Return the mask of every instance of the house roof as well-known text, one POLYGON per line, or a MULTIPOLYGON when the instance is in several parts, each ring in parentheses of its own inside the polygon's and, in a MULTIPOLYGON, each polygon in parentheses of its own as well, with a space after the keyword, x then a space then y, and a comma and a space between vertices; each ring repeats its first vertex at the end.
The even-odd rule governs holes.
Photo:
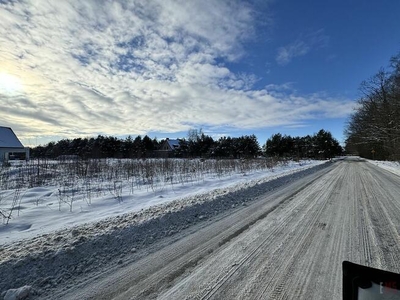
POLYGON ((176 140, 167 138, 162 144, 160 148, 160 150, 161 148, 164 152, 165 150, 172 151, 176 150, 180 148, 180 142, 177 138, 176 140), (168 147, 168 149, 165 148, 168 147))
POLYGON ((179 140, 174 140, 168 139, 166 140, 171 148, 172 149, 178 148, 180 147, 179 140))
POLYGON ((0 126, 0 148, 24 148, 24 147, 15 134, 12 129, 8 127, 4 127, 0 126))

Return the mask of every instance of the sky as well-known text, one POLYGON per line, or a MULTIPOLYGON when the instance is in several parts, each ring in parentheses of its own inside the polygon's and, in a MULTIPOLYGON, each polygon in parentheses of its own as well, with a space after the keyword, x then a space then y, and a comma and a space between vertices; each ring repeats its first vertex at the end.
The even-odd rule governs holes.
POLYGON ((387 68, 391 57, 400 52, 400 0, 373 1, 357 0, 318 1, 276 0, 148 0, 108 1, 104 0, 26 1, 0 0, 0 126, 11 127, 25 146, 35 146, 66 138, 110 135, 119 137, 148 135, 152 138, 185 138, 189 129, 199 129, 215 138, 256 134, 261 145, 274 133, 302 136, 315 133, 321 128, 329 131, 343 144, 343 129, 360 96, 359 84, 372 76, 382 67, 387 68))

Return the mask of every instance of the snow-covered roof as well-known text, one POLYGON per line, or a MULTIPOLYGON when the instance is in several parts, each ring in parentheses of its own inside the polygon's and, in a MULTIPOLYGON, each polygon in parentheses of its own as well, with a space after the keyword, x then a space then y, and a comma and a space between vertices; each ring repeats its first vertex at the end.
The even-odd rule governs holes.
POLYGON ((24 148, 24 147, 15 134, 12 129, 8 127, 4 127, 0 126, 0 148, 24 148))
POLYGON ((167 139, 167 141, 169 145, 171 148, 172 149, 178 148, 180 147, 179 140, 167 139))

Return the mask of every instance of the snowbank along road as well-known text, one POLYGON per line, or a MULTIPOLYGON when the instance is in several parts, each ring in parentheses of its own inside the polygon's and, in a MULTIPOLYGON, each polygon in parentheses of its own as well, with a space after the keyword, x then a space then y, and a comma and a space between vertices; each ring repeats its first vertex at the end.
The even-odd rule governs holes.
MULTIPOLYGON (((357 158, 348 158, 319 168, 274 189, 261 193, 251 201, 244 201, 244 194, 240 194, 243 205, 234 205, 224 213, 211 214, 213 205, 208 205, 208 212, 197 212, 196 216, 204 221, 188 226, 183 226, 173 234, 130 252, 117 252, 116 262, 97 272, 72 274, 73 280, 45 285, 42 289, 41 299, 224 299, 341 299, 341 262, 345 260, 400 273, 400 177, 357 158)), ((169 218, 157 221, 158 227, 169 222, 169 218)), ((103 257, 92 252, 94 261, 103 257)), ((185 222, 187 215, 178 222, 185 222)))

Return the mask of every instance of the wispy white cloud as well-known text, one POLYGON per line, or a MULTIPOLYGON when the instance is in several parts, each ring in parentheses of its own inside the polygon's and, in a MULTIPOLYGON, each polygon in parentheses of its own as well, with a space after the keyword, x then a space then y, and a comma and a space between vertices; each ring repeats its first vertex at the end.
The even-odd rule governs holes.
MULTIPOLYGON (((151 131, 168 132, 186 131, 192 124, 205 124, 209 126, 251 129, 272 126, 293 124, 318 116, 344 116, 349 112, 347 101, 314 97, 296 97, 294 92, 274 94, 268 88, 256 90, 252 88, 259 78, 250 73, 235 73, 227 67, 225 62, 236 62, 245 55, 244 43, 255 35, 255 10, 251 5, 242 1, 214 0, 190 1, 176 0, 94 1, 37 1, 9 2, 0 4, 0 45, 0 71, 20 79, 21 89, 12 93, 0 89, 0 117, 2 125, 12 126, 25 141, 41 138, 67 137, 102 134, 118 135, 129 134, 143 134, 151 131)), ((306 46, 298 45, 298 52, 306 46)))
POLYGON ((285 65, 290 62, 293 58, 307 54, 310 50, 311 49, 309 45, 308 45, 303 41, 298 40, 284 47, 282 47, 278 49, 278 53, 276 59, 279 64, 284 65, 285 65))
POLYGON ((303 34, 293 42, 283 47, 280 47, 277 52, 276 61, 281 65, 286 65, 294 58, 306 55, 311 51, 317 49, 322 48, 327 46, 329 42, 329 37, 325 34, 323 29, 321 29, 316 31, 305 34, 303 34))

